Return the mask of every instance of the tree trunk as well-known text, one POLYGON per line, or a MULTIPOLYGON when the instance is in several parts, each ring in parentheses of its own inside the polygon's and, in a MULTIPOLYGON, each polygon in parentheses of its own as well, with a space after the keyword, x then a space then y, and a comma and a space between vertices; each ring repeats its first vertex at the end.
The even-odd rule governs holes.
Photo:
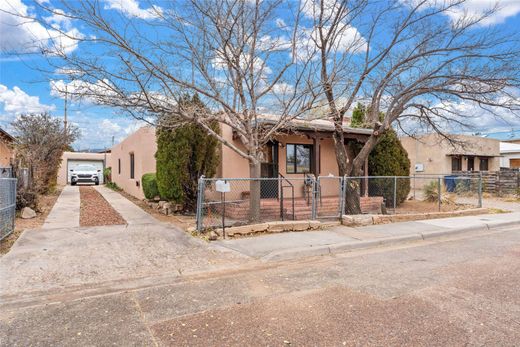
POLYGON ((335 130, 333 134, 334 145, 337 164, 338 166, 338 172, 339 176, 344 176, 350 174, 348 168, 348 157, 344 142, 343 129, 339 130, 335 130))
MULTIPOLYGON (((352 176, 352 165, 353 157, 349 157, 345 143, 343 133, 343 129, 335 131, 333 136, 335 149, 336 158, 338 166, 338 172, 340 177, 348 176, 352 176)), ((350 214, 361 214, 359 187, 359 183, 357 180, 347 179, 346 184, 345 213, 350 214)))
POLYGON ((256 180, 253 178, 260 178, 261 174, 261 165, 259 160, 249 160, 250 176, 250 201, 249 222, 254 223, 260 221, 260 195, 260 190, 261 184, 260 180, 256 180))

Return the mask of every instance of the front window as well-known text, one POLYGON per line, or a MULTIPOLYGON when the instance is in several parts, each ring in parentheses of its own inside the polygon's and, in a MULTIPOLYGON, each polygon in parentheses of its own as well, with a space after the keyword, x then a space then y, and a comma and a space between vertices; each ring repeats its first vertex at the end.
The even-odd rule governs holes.
POLYGON ((130 153, 130 178, 133 179, 135 178, 135 174, 134 167, 135 169, 134 157, 134 153, 130 153))
POLYGON ((452 172, 457 171, 462 171, 462 162, 461 157, 454 157, 456 156, 452 157, 452 172))
POLYGON ((479 170, 482 171, 488 171, 488 162, 489 164, 488 158, 481 158, 480 161, 479 170))
POLYGON ((307 173, 311 171, 311 161, 312 145, 298 144, 287 144, 286 149, 286 173, 290 174, 301 173, 307 173))

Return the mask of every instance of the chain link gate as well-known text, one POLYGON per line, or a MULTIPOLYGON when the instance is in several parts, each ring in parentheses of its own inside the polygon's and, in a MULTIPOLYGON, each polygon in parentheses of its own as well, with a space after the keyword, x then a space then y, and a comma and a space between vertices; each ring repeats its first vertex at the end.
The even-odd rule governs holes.
POLYGON ((314 219, 340 219, 343 213, 345 192, 344 185, 344 178, 339 176, 319 176, 316 181, 315 188, 315 214, 314 219))

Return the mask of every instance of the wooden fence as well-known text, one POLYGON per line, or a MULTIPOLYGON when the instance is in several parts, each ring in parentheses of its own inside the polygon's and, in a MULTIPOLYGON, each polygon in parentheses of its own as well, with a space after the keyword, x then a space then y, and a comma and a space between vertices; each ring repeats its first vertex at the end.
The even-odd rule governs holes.
POLYGON ((505 169, 503 168, 499 171, 465 172, 458 172, 459 175, 475 177, 482 175, 482 188, 484 192, 498 195, 499 196, 513 194, 520 194, 520 170, 516 169, 505 169))

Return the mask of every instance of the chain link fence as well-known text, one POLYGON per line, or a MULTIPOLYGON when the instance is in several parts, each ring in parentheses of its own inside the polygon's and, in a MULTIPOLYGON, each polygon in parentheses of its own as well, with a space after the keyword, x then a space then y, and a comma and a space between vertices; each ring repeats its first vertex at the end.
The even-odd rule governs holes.
POLYGON ((0 167, 0 178, 10 178, 14 177, 13 172, 13 171, 12 167, 0 167))
POLYGON ((17 180, 14 178, 0 178, 0 240, 4 239, 14 231, 16 207, 16 192, 17 180))
POLYGON ((219 228, 274 221, 307 220, 311 219, 330 220, 340 219, 343 214, 403 214, 463 210, 482 206, 482 180, 478 177, 452 176, 382 176, 352 177, 322 176, 315 178, 312 174, 301 178, 288 178, 284 177, 272 178, 210 178, 200 177, 198 189, 197 216, 197 229, 219 228), (255 198, 251 200, 252 191, 255 198))
MULTIPOLYGON (((345 186, 350 187, 355 196, 359 196, 360 209, 362 213, 391 214, 403 214, 437 212, 446 212, 482 207, 482 181, 480 177, 472 177, 449 175, 437 176, 406 176, 402 177, 396 176, 387 177, 383 176, 355 177, 345 177, 345 186)), ((346 200, 348 205, 348 194, 346 200)))

